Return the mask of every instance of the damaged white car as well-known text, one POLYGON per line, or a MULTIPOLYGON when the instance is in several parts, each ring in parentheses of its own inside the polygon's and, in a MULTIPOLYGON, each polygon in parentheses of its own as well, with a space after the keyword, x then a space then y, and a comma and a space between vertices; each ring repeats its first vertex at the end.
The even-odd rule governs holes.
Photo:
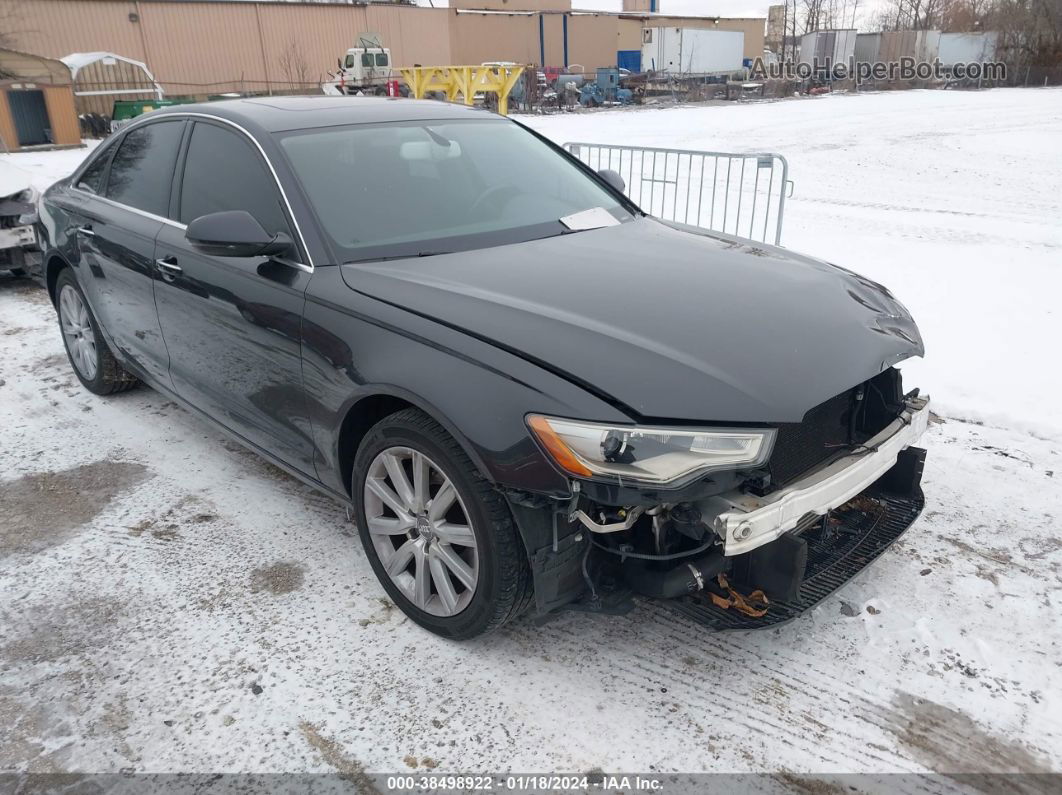
POLYGON ((25 274, 29 259, 29 252, 37 250, 37 238, 34 225, 37 220, 37 208, 39 193, 32 183, 30 173, 0 159, 0 270, 7 270, 17 275, 25 274))

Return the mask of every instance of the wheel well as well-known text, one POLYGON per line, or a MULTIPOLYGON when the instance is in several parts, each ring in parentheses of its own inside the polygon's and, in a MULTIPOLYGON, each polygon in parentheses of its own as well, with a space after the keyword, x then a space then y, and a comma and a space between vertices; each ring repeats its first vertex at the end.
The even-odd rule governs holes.
POLYGON ((49 296, 53 304, 55 303, 55 288, 58 276, 62 269, 69 266, 59 255, 53 255, 48 261, 45 268, 46 283, 49 296))
POLYGON ((364 398, 353 405, 345 417, 340 431, 338 455, 343 485, 350 494, 354 460, 360 443, 371 427, 385 417, 408 408, 415 407, 412 403, 391 395, 375 395, 364 398))

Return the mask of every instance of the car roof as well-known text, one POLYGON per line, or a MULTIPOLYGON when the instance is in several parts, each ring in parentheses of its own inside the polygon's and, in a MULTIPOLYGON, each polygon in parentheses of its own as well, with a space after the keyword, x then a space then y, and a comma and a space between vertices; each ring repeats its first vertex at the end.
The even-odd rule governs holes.
POLYGON ((152 117, 193 113, 217 116, 258 132, 268 133, 343 125, 425 120, 448 120, 493 115, 486 111, 462 105, 431 100, 418 100, 395 97, 320 96, 253 97, 164 107, 150 113, 152 117))

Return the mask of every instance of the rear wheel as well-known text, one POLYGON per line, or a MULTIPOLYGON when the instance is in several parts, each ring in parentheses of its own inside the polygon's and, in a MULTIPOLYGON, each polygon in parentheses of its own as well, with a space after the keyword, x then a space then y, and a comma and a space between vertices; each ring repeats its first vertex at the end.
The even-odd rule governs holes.
POLYGON ((114 357, 107 344, 76 280, 69 269, 64 269, 59 275, 56 282, 56 308, 66 350, 75 373, 85 388, 98 395, 106 395, 127 390, 138 384, 138 380, 121 366, 114 357))
POLYGON ((393 601, 415 622, 435 633, 452 639, 465 639, 496 629, 525 609, 531 596, 530 573, 523 546, 506 503, 480 474, 454 439, 427 415, 413 408, 386 417, 368 432, 356 455, 353 488, 359 533, 373 569, 393 601))

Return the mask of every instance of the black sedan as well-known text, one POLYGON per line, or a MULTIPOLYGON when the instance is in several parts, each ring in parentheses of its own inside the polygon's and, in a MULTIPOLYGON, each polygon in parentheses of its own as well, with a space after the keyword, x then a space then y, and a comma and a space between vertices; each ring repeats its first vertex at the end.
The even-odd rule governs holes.
POLYGON ((593 172, 530 129, 482 111, 428 101, 318 97, 249 99, 155 110, 114 135, 42 199, 39 227, 47 282, 73 368, 86 389, 103 396, 145 383, 219 426, 274 463, 352 507, 367 556, 388 594, 413 620, 444 637, 471 638, 530 610, 541 617, 563 606, 618 613, 644 597, 661 599, 711 627, 756 627, 784 621, 836 589, 907 529, 921 510, 921 450, 911 446, 927 427, 928 401, 902 389, 896 363, 924 352, 919 332, 904 307, 877 283, 820 261, 648 217, 626 198, 618 174, 593 172))

